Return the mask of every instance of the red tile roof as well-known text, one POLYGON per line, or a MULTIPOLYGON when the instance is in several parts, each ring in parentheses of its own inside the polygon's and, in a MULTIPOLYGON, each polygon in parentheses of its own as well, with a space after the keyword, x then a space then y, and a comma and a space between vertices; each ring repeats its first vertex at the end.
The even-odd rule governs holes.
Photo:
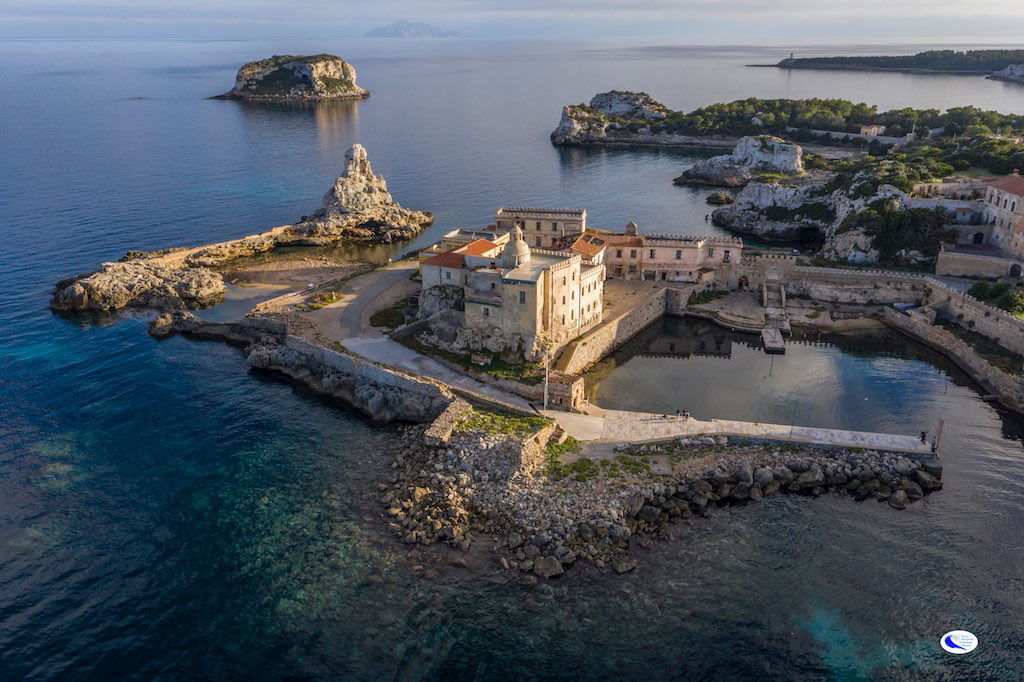
POLYGON ((1013 174, 992 180, 988 180, 984 183, 996 189, 1004 191, 1017 196, 1024 196, 1024 177, 1017 174, 1013 174))
POLYGON ((433 266, 458 269, 464 267, 465 259, 465 255, 451 251, 433 257, 423 262, 423 264, 433 266))
POLYGON ((497 248, 497 245, 486 239, 480 238, 455 250, 462 254, 473 256, 488 256, 490 252, 497 248))
POLYGON ((580 237, 573 242, 571 246, 571 250, 589 259, 594 257, 601 253, 605 248, 605 244, 596 244, 589 241, 585 237, 580 237))

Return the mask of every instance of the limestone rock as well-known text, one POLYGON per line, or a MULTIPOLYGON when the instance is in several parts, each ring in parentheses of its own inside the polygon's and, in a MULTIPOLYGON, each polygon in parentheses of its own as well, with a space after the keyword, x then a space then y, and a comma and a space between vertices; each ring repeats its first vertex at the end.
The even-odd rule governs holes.
POLYGON ((142 260, 104 263, 97 272, 57 282, 49 307, 55 310, 114 310, 129 307, 199 307, 217 302, 223 297, 226 287, 220 275, 204 268, 183 269, 167 267, 142 260))
POLYGON ((311 101, 362 98, 369 96, 369 92, 356 85, 356 69, 351 65, 335 55, 320 54, 311 56, 280 55, 245 64, 239 69, 233 89, 218 98, 226 99, 271 100, 304 100, 311 101))
POLYGON ((346 168, 323 198, 323 207, 315 212, 310 219, 295 226, 297 237, 293 241, 310 244, 325 244, 341 238, 364 239, 386 242, 409 239, 433 221, 432 215, 428 212, 408 210, 400 206, 390 195, 384 176, 373 174, 364 146, 356 144, 346 153, 346 168))
POLYGON ((1024 64, 1019 64, 1015 65, 1010 65, 1000 70, 993 73, 989 76, 990 79, 1007 81, 1011 82, 1024 83, 1024 64))
POLYGON ((725 191, 719 191, 711 194, 706 198, 706 203, 714 205, 728 205, 733 204, 735 200, 732 195, 725 191))
POLYGON ((464 287, 454 285, 442 284, 424 289, 420 294, 419 305, 417 315, 419 319, 429 318, 443 310, 451 310, 460 308, 464 300, 464 287))
POLYGON ((558 559, 552 556, 538 556, 533 563, 533 572, 540 577, 551 578, 560 575, 564 572, 562 562, 558 559))
POLYGON ((668 108, 646 93, 615 90, 595 95, 590 101, 589 106, 607 115, 632 120, 658 120, 666 117, 669 112, 668 108))
POLYGON ((732 153, 699 161, 676 178, 674 183, 678 185, 703 184, 716 186, 739 187, 744 186, 754 179, 757 173, 767 172, 788 175, 803 175, 802 148, 798 145, 786 142, 779 138, 765 135, 756 137, 747 136, 740 139, 732 153))

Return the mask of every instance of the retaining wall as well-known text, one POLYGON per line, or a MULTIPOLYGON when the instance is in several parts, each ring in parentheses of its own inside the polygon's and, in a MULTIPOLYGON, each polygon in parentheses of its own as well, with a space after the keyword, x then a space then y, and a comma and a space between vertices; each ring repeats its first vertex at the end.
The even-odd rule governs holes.
POLYGON ((571 375, 580 374, 661 317, 666 314, 667 289, 660 289, 652 294, 646 301, 621 316, 605 322, 601 326, 570 344, 563 352, 556 363, 556 369, 571 375))
POLYGON ((1011 375, 991 365, 968 344, 947 330, 930 324, 920 317, 911 317, 897 312, 891 309, 884 309, 883 320, 889 325, 913 337, 942 352, 988 390, 992 391, 1004 405, 1018 412, 1024 411, 1024 384, 1019 377, 1011 375))

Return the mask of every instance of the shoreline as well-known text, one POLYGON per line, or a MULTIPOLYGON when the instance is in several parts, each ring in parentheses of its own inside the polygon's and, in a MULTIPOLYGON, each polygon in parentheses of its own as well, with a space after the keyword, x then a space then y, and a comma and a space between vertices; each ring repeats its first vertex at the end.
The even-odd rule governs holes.
POLYGON ((855 71, 902 73, 925 75, 956 75, 971 76, 988 75, 991 71, 983 70, 971 71, 913 68, 859 66, 834 66, 812 65, 804 66, 773 64, 746 64, 747 68, 776 68, 794 70, 855 71))

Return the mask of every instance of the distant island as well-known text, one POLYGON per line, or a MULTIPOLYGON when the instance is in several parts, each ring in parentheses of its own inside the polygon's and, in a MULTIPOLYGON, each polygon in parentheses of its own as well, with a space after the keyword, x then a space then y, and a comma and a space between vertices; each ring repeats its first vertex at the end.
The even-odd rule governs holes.
POLYGON ((413 22, 406 20, 400 20, 391 24, 368 31, 364 37, 379 38, 452 38, 459 37, 458 34, 424 22, 413 22))
POLYGON ((858 56, 787 58, 774 65, 780 68, 795 69, 849 70, 887 71, 921 73, 936 73, 978 75, 989 75, 1016 64, 1024 64, 1024 50, 1003 50, 992 49, 966 51, 936 50, 901 56, 858 56))
POLYGON ((354 67, 337 56, 325 54, 308 56, 279 55, 245 64, 238 70, 234 87, 228 92, 217 96, 213 99, 236 99, 273 101, 288 100, 313 101, 363 98, 368 97, 370 93, 356 84, 356 71, 354 67))

